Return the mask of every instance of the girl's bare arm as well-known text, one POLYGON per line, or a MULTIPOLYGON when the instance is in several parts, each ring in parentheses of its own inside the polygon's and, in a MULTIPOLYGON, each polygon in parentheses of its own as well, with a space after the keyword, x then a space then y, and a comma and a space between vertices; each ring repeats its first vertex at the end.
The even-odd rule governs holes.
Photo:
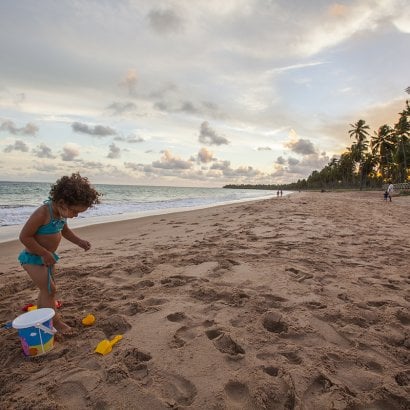
POLYGON ((31 215, 23 227, 20 233, 19 238, 28 251, 34 254, 41 256, 46 264, 51 264, 55 263, 54 257, 51 252, 38 243, 39 242, 35 239, 35 235, 39 227, 45 224, 49 218, 48 212, 45 207, 40 207, 31 215))
POLYGON ((89 242, 82 239, 75 235, 73 231, 65 224, 61 232, 63 237, 69 241, 82 248, 85 250, 89 250, 91 246, 89 242))

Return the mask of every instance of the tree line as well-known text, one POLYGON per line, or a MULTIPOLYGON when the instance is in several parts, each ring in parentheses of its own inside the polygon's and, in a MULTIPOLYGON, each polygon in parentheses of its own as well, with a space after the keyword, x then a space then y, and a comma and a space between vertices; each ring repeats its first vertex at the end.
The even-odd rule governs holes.
POLYGON ((394 183, 409 182, 410 152, 410 105, 407 99, 404 110, 399 113, 398 121, 392 126, 385 124, 380 127, 370 135, 368 126, 365 121, 361 119, 350 125, 349 135, 353 142, 338 158, 334 157, 321 171, 315 170, 306 178, 290 184, 274 185, 227 185, 223 188, 282 189, 290 190, 313 189, 332 189, 341 188, 348 189, 379 188, 384 184, 390 181, 394 183))

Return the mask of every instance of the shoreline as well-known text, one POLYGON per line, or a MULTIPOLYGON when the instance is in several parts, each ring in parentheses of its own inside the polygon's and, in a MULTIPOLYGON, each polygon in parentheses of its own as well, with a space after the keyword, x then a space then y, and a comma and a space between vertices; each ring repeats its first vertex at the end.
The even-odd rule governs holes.
MULTIPOLYGON (((248 198, 241 199, 206 205, 193 206, 174 208, 166 208, 147 211, 133 212, 103 216, 97 216, 85 218, 74 218, 69 221, 69 225, 74 229, 108 223, 137 219, 152 216, 157 216, 175 213, 186 212, 197 210, 204 209, 233 204, 265 200, 275 198, 277 197, 273 195, 271 196, 258 197, 250 199, 248 198)), ((19 224, 0 227, 0 244, 18 240, 18 235, 24 224, 19 224)), ((293 191, 287 191, 284 196, 293 194, 293 191)))
MULTIPOLYGON (((384 201, 379 192, 317 193, 303 192, 284 197, 148 217, 79 228, 80 236, 92 243, 91 251, 84 252, 66 241, 62 242, 56 277, 62 317, 78 331, 78 336, 57 343, 53 350, 38 358, 24 359, 15 329, 0 332, 0 377, 2 384, 0 407, 9 409, 45 407, 70 409, 87 408, 145 408, 160 410, 179 407, 190 408, 265 410, 270 408, 325 409, 332 403, 334 408, 382 408, 407 409, 409 402, 410 305, 408 259, 410 242, 405 221, 410 211, 410 197, 394 197, 392 203, 384 201), (118 333, 124 337, 106 357, 92 353, 102 339, 112 339, 118 333), (83 327, 80 320, 89 313, 95 314, 96 324, 90 327, 83 327)), ((15 259, 21 244, 14 241, 1 244, 0 322, 4 323, 21 314, 21 305, 35 302, 37 291, 15 259)))

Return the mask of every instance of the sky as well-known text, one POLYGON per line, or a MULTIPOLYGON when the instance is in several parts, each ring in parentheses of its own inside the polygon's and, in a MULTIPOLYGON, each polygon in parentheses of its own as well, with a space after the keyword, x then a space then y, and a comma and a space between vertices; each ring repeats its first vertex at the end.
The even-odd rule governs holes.
POLYGON ((296 181, 321 168, 351 145, 348 132, 352 124, 363 118, 370 127, 371 134, 384 124, 395 125, 409 95, 404 90, 410 86, 410 2, 406 0, 354 0, 350 1, 300 0, 154 0, 0 0, 0 180, 53 182, 58 178, 78 171, 95 183, 182 186, 220 187, 226 184, 282 184, 296 181))

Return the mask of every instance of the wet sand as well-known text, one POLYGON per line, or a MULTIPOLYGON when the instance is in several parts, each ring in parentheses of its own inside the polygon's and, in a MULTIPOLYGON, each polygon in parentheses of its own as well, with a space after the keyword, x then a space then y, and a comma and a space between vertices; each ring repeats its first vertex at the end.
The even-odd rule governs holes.
MULTIPOLYGON (((57 343, 53 350, 40 357, 24 358, 15 329, 0 330, 0 409, 177 409, 406 409, 409 405, 410 294, 409 235, 410 197, 394 197, 392 203, 385 203, 381 192, 296 193, 286 197, 79 228, 75 231, 94 245, 87 253, 64 241, 60 247, 57 280, 62 316, 79 332, 78 336, 57 343), (93 352, 98 342, 118 334, 125 337, 104 357, 93 352), (90 312, 98 319, 92 327, 84 327, 80 320, 90 312)), ((21 247, 17 241, 0 244, 0 322, 5 323, 18 316, 23 305, 36 302, 37 291, 15 259, 21 247)))

